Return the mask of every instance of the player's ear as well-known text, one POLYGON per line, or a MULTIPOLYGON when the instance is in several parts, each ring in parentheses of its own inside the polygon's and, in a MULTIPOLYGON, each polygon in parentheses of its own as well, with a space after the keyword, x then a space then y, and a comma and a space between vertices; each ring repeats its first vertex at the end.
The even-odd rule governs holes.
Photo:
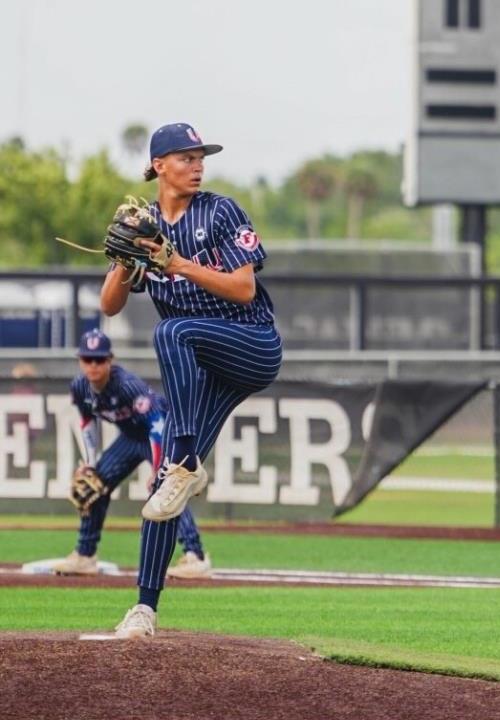
POLYGON ((153 158, 151 164, 155 171, 156 171, 157 175, 159 175, 163 172, 164 164, 164 158, 153 158))

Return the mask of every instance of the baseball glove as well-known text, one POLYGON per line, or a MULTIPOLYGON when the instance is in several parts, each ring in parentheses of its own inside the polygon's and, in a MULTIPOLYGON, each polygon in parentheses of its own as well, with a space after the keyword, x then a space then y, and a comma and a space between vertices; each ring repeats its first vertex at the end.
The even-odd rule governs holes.
POLYGON ((133 198, 128 195, 126 203, 120 205, 115 212, 112 223, 108 226, 106 236, 104 240, 104 253, 108 258, 124 267, 133 271, 128 281, 141 281, 145 272, 151 271, 159 275, 166 270, 172 258, 175 248, 169 239, 163 235, 159 226, 150 212, 146 201, 141 205, 133 198), (154 253, 148 248, 142 247, 139 242, 144 239, 148 239, 159 245, 159 251, 154 253))
POLYGON ((91 505, 100 497, 108 493, 110 489, 104 485, 94 468, 87 465, 79 465, 75 471, 71 483, 69 500, 75 506, 82 517, 89 515, 91 505))

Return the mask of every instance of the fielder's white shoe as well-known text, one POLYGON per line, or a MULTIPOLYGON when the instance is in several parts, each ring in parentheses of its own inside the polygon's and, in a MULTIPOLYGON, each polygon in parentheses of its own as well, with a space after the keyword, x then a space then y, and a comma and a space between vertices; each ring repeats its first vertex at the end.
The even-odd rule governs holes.
POLYGON ((188 579, 207 578, 211 577, 212 571, 212 567, 210 557, 206 552, 202 561, 193 551, 187 551, 179 560, 177 564, 167 569, 167 575, 176 578, 188 579))
POLYGON ((185 508, 187 503, 192 496, 200 494, 208 482, 208 476, 198 457, 196 471, 189 471, 183 466, 183 462, 179 464, 169 463, 160 468, 158 475, 163 481, 160 487, 149 499, 142 509, 142 515, 145 519, 158 522, 171 519, 181 514, 185 508))
POLYGON ((123 620, 115 629, 115 634, 117 638, 124 639, 133 639, 137 638, 150 637, 154 636, 156 629, 156 614, 153 609, 143 604, 139 604, 128 610, 123 620))
POLYGON ((89 556, 80 555, 75 549, 70 555, 58 563, 54 564, 53 569, 56 574, 71 575, 96 575, 98 572, 97 559, 97 555, 89 556))

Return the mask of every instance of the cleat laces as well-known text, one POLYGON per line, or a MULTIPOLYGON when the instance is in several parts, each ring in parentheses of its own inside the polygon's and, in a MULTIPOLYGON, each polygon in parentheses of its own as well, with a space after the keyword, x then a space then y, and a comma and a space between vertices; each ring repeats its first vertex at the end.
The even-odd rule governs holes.
POLYGON ((148 635, 154 635, 154 623, 150 612, 147 611, 140 608, 133 608, 127 612, 123 621, 116 626, 115 630, 120 631, 127 630, 131 628, 137 628, 143 630, 148 635))

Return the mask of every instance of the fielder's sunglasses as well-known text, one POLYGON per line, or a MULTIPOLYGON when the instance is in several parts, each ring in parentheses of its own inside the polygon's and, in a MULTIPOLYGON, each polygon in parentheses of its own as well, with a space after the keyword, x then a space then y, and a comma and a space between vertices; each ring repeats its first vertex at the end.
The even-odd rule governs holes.
POLYGON ((80 359, 83 363, 88 364, 94 363, 99 364, 103 364, 109 360, 109 357, 105 357, 99 356, 95 357, 89 356, 80 356, 80 359))

